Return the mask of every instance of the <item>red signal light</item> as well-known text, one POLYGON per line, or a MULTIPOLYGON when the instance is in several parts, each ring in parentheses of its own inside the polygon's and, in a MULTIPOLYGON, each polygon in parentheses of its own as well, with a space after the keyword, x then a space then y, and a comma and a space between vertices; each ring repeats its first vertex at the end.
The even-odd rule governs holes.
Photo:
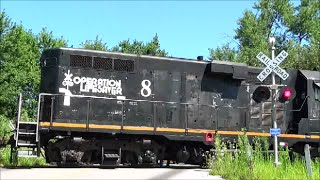
POLYGON ((212 142, 214 138, 213 135, 213 133, 209 132, 210 133, 206 133, 205 137, 205 141, 208 142, 212 142))
POLYGON ((287 99, 289 99, 291 97, 292 93, 293 92, 289 89, 285 89, 287 90, 284 90, 283 97, 287 99))
POLYGON ((291 89, 286 87, 286 88, 281 89, 279 93, 279 102, 284 103, 291 100, 295 98, 295 93, 294 89, 291 89))

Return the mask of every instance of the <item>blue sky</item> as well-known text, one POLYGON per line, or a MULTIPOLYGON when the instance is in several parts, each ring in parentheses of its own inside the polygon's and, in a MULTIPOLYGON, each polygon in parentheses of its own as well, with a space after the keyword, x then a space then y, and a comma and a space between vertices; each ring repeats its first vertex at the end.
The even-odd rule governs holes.
POLYGON ((38 33, 43 27, 47 27, 57 37, 63 36, 68 42, 68 46, 79 47, 80 43, 86 40, 93 40, 98 34, 108 45, 108 47, 112 47, 122 40, 131 39, 135 39, 146 42, 151 40, 153 36, 157 33, 159 37, 161 48, 165 49, 171 55, 176 57, 195 58, 199 55, 203 55, 206 59, 209 55, 208 48, 214 48, 228 42, 232 42, 231 38, 235 35, 234 31, 237 27, 237 21, 243 14, 246 9, 251 9, 255 1, 232 1, 228 0, 196 1, 94 1, 13 1, 6 0, 1 2, 1 10, 5 9, 6 12, 14 22, 21 23, 28 29, 32 29, 33 33, 38 33))

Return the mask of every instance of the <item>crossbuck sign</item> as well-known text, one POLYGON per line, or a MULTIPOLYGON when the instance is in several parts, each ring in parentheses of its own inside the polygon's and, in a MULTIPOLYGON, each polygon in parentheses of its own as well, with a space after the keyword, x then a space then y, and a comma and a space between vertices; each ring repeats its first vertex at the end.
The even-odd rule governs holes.
POLYGON ((280 77, 284 80, 286 80, 289 76, 289 75, 285 70, 278 66, 288 55, 288 53, 287 52, 283 50, 273 61, 261 52, 256 56, 260 61, 266 65, 266 67, 257 77, 261 82, 265 80, 265 79, 270 73, 274 72, 280 77))

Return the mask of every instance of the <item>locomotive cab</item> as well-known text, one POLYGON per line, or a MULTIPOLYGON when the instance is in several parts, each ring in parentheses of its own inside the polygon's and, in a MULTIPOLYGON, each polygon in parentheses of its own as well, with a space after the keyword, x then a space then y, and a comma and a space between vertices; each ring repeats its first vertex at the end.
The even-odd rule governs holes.
POLYGON ((299 95, 296 100, 300 104, 302 105, 301 109, 302 110, 296 113, 296 114, 298 121, 300 117, 300 120, 298 126, 298 134, 313 135, 319 135, 320 133, 320 73, 318 72, 304 70, 300 70, 299 76, 300 76, 299 80, 303 80, 303 82, 297 82, 297 87, 304 88, 299 90, 299 95), (304 100, 305 102, 306 103, 302 104, 304 100))

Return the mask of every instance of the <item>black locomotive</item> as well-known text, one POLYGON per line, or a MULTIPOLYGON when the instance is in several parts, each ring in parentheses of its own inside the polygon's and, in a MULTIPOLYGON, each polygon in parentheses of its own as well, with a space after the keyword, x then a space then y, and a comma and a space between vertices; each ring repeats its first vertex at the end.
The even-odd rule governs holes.
MULTIPOLYGON (((91 164, 150 164, 161 163, 165 160, 194 164, 201 164, 205 161, 204 154, 213 147, 213 137, 218 134, 223 136, 225 140, 233 140, 244 128, 248 136, 270 136, 269 130, 272 126, 271 117, 271 104, 270 100, 258 103, 252 99, 252 94, 259 86, 270 84, 270 77, 262 83, 256 78, 262 69, 248 66, 244 64, 221 61, 204 61, 200 58, 196 60, 176 58, 170 58, 97 51, 80 49, 61 48, 44 51, 41 60, 41 83, 35 144, 40 148, 44 148, 47 161, 60 164, 70 163, 91 164)), ((316 72, 300 70, 287 70, 290 76, 285 82, 277 77, 276 82, 292 89, 296 92, 295 99, 285 103, 277 102, 277 123, 281 130, 280 140, 288 143, 299 152, 305 143, 311 144, 315 149, 315 154, 319 153, 320 129, 320 73, 316 72)))

